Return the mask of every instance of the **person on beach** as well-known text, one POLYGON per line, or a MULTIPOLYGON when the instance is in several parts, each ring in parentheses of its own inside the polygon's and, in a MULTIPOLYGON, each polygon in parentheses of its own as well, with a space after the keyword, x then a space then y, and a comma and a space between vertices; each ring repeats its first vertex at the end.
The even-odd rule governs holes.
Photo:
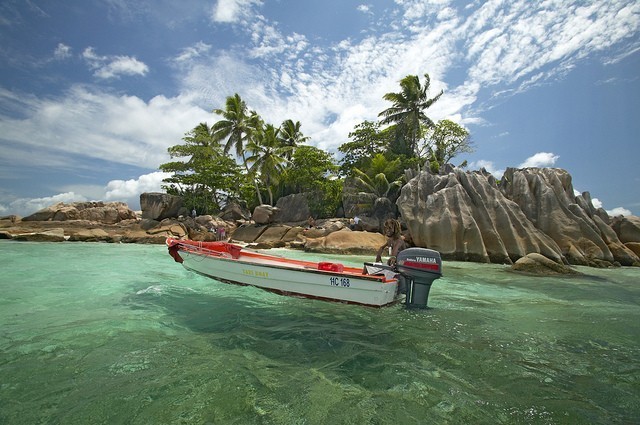
POLYGON ((387 249, 389 254, 389 258, 386 263, 390 266, 394 266, 396 263, 398 253, 406 248, 406 243, 402 237, 400 223, 394 219, 387 219, 384 224, 384 234, 387 238, 386 243, 379 248, 375 262, 382 262, 382 253, 387 249))
POLYGON ((308 225, 307 226, 308 229, 311 229, 315 227, 315 218, 314 220, 313 216, 309 216, 309 217, 307 221, 308 225))

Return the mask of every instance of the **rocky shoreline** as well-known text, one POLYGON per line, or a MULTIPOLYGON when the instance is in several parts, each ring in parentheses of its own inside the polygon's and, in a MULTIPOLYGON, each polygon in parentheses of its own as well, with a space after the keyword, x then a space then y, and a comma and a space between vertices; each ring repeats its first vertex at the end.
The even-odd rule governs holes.
MULTIPOLYGON (((595 267, 640 266, 640 216, 609 217, 605 210, 594 208, 589 193, 575 194, 569 173, 560 169, 508 169, 500 182, 483 170, 471 172, 453 169, 438 175, 422 172, 409 179, 395 203, 405 230, 404 237, 411 245, 431 248, 439 251, 444 259, 514 265, 514 269, 530 270, 534 264, 551 266, 545 259, 560 266, 583 265, 595 267)), ((141 194, 142 213, 136 213, 122 203, 91 202, 53 205, 25 218, 10 216, 0 218, 0 238, 24 241, 68 241, 163 244, 168 237, 207 241, 220 239, 219 229, 224 229, 224 238, 258 248, 285 247, 313 252, 337 254, 373 255, 386 239, 379 231, 382 222, 394 213, 388 209, 361 215, 358 228, 351 229, 349 218, 318 220, 315 227, 307 228, 303 218, 309 215, 304 193, 281 198, 276 206, 260 205, 252 213, 232 204, 217 216, 204 215, 190 218, 179 197, 158 193, 141 194)), ((358 205, 357 196, 351 195, 352 205, 358 205)), ((547 267, 552 274, 563 268, 547 267)), ((349 201, 345 200, 345 211, 351 211, 349 201)))

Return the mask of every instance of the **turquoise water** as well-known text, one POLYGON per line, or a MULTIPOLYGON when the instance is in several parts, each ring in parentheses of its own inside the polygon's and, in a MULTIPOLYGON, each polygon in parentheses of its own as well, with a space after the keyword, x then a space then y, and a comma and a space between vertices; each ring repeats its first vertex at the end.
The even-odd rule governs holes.
MULTIPOLYGON (((533 278, 514 275, 501 266, 451 262, 444 263, 445 277, 434 283, 427 311, 406 311, 400 306, 376 309, 279 296, 254 288, 222 284, 186 271, 171 259, 163 246, 75 243, 47 244, 0 241, 0 424, 537 424, 640 424, 640 270, 627 268, 611 270, 579 268, 591 278, 533 278)), ((341 257, 344 263, 359 265, 370 257, 341 257)), ((297 258, 324 259, 333 257, 292 252, 297 258)))

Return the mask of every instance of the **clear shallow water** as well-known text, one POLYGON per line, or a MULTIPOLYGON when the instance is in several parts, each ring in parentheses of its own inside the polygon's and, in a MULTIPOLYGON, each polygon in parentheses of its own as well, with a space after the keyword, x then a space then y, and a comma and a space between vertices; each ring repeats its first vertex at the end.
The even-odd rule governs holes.
MULTIPOLYGON (((47 244, 0 241, 0 424, 357 424, 496 423, 511 424, 640 423, 640 269, 579 269, 592 277, 559 279, 524 277, 507 272, 503 266, 450 262, 444 264, 445 276, 432 286, 428 311, 408 312, 400 306, 376 309, 278 296, 255 288, 226 285, 188 272, 169 257, 164 246, 73 243, 47 244)), ((359 265, 370 257, 341 257, 344 263, 359 265)), ((288 252, 300 258, 336 258, 288 252)))

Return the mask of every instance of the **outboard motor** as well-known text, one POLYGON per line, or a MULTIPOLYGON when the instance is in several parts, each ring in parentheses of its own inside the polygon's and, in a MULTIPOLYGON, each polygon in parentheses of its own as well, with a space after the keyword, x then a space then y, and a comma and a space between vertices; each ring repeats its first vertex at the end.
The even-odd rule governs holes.
POLYGON ((405 304, 407 308, 418 308, 422 309, 426 308, 428 297, 432 282, 442 276, 442 262, 439 252, 428 249, 415 247, 402 250, 397 256, 397 261, 396 266, 398 271, 406 280, 407 287, 405 304))

